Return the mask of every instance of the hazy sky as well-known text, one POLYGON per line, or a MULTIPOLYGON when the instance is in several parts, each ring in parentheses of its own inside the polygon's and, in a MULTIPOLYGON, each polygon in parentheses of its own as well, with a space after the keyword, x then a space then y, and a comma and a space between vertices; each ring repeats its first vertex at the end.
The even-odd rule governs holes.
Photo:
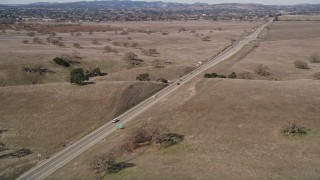
MULTIPOLYGON (((162 1, 169 2, 174 2, 187 3, 191 3, 200 2, 213 4, 222 3, 231 3, 235 2, 244 3, 250 3, 269 4, 267 5, 273 4, 290 5, 295 4, 310 3, 314 3, 320 4, 320 0, 163 0, 162 1)), ((68 2, 81 1, 79 0, 0 0, 0 4, 25 4, 35 2, 68 2)), ((146 0, 147 1, 160 1, 162 0, 146 0)), ((91 0, 86 0, 89 1, 91 0)))

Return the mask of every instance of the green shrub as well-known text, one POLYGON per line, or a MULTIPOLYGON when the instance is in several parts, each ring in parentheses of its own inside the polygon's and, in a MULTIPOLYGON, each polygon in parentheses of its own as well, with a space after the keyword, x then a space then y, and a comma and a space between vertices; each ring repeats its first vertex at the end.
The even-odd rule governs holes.
POLYGON ((235 79, 237 78, 237 76, 235 72, 232 72, 228 77, 228 78, 235 79))
POLYGON ((66 60, 59 57, 57 57, 52 60, 57 64, 67 67, 70 67, 70 63, 66 60))
POLYGON ((86 71, 86 76, 89 77, 101 76, 103 73, 101 73, 100 68, 94 68, 94 69, 90 71, 86 71))
POLYGON ((184 135, 182 135, 174 133, 167 133, 169 134, 164 134, 159 137, 156 142, 156 143, 161 145, 162 146, 166 148, 167 147, 169 147, 179 143, 184 140, 184 135))
POLYGON ((83 81, 89 80, 88 79, 88 78, 84 73, 83 69, 81 68, 75 68, 77 69, 73 69, 70 73, 70 83, 79 84, 77 85, 82 85, 83 81))
POLYGON ((292 136, 301 135, 299 136, 307 134, 310 129, 304 128, 306 127, 299 126, 295 123, 293 123, 289 122, 286 126, 284 126, 283 130, 282 130, 284 134, 290 136, 288 135, 292 136))
POLYGON ((218 73, 206 73, 204 76, 204 78, 226 78, 226 76, 217 74, 218 73))
POLYGON ((142 81, 150 81, 150 78, 148 73, 143 73, 145 74, 141 74, 135 78, 137 79, 135 80, 142 81))

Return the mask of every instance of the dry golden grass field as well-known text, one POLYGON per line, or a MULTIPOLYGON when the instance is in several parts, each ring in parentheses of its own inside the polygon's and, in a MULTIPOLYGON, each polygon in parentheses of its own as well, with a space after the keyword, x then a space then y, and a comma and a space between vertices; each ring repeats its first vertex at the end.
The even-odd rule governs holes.
POLYGON ((151 81, 155 81, 159 78, 174 79, 191 71, 199 61, 204 61, 222 50, 231 43, 231 39, 237 39, 243 36, 263 22, 204 22, 158 22, 97 24, 93 23, 84 24, 79 30, 96 30, 92 35, 87 32, 81 32, 82 36, 72 36, 68 31, 75 30, 69 27, 45 29, 49 31, 55 31, 61 38, 66 47, 60 47, 45 42, 49 34, 35 33, 42 40, 44 44, 32 44, 33 37, 27 36, 27 31, 8 30, 0 35, 0 130, 8 130, 0 134, 1 149, 4 145, 9 149, 1 150, 0 156, 25 148, 30 149, 33 154, 20 158, 11 157, 0 159, 0 178, 13 179, 37 162, 37 154, 41 152, 43 160, 111 119, 138 102, 164 87, 163 83, 153 82, 136 82, 136 75, 149 72, 151 81), (82 86, 71 85, 68 81, 70 71, 78 66, 88 70, 98 67, 108 75, 89 79, 93 84, 82 86), (76 55, 80 63, 67 68, 53 63, 52 58, 66 56, 72 57, 76 55), (139 65, 132 65, 130 61, 123 59, 124 54, 131 51, 136 53, 143 62, 139 65), (33 68, 43 68, 53 72, 40 75, 21 71, 24 67, 33 68), (160 54, 154 57, 143 55, 140 50, 156 48, 160 54), (118 53, 103 53, 105 45, 118 50, 118 53), (115 29, 130 29, 129 34, 121 35, 121 30, 116 34, 115 29), (124 47, 126 43, 132 44, 138 42, 138 48, 124 47), (210 41, 201 41, 203 36, 210 36, 210 41), (72 43, 79 43, 82 48, 74 48, 72 43), (180 33, 178 29, 184 27, 188 30, 180 33), (149 34, 144 31, 155 31, 149 34), (30 40, 26 44, 21 41, 30 40), (30 85, 35 81, 37 85, 30 85), (168 35, 162 35, 164 31, 168 35), (107 28, 106 32, 102 31, 107 28))
POLYGON ((309 60, 312 55, 320 55, 319 49, 320 47, 320 22, 304 21, 299 22, 289 21, 279 21, 273 23, 267 33, 263 36, 264 40, 254 42, 249 45, 241 52, 236 55, 231 60, 221 64, 208 71, 208 72, 212 72, 216 71, 220 73, 227 74, 233 71, 240 73, 244 71, 252 73, 255 79, 280 80, 310 79, 314 79, 313 74, 316 72, 320 71, 320 63, 311 63, 309 60), (259 64, 266 65, 269 69, 270 75, 266 76, 260 76, 254 73, 255 69, 259 64), (308 63, 310 69, 299 69, 294 66, 294 61, 300 60, 308 63))
MULTIPOLYGON (((127 35, 120 35, 121 31, 94 32, 91 36, 86 32, 81 32, 82 36, 73 36, 69 33, 57 33, 57 36, 63 37, 62 41, 66 47, 62 47, 46 43, 46 38, 50 35, 35 33, 45 44, 32 44, 33 37, 28 37, 26 31, 19 31, 19 32, 7 30, 6 34, 0 34, 1 47, 0 68, 0 86, 6 86, 30 84, 30 78, 22 70, 23 67, 35 68, 39 67, 48 69, 56 73, 47 73, 38 78, 38 83, 63 82, 68 81, 70 68, 65 68, 53 63, 52 59, 63 55, 74 56, 75 52, 79 58, 80 65, 74 65, 84 67, 86 70, 98 67, 103 71, 111 74, 120 71, 124 72, 129 68, 135 68, 135 71, 145 71, 145 69, 140 70, 141 67, 149 69, 155 72, 156 79, 160 78, 156 73, 153 67, 157 65, 169 67, 168 72, 175 72, 176 69, 179 74, 172 74, 167 78, 174 78, 180 75, 182 68, 195 67, 196 62, 203 61, 219 52, 225 47, 231 44, 231 39, 237 39, 244 35, 260 24, 260 22, 202 22, 177 22, 173 23, 167 22, 123 23, 112 23, 111 26, 130 31, 127 35), (124 54, 131 51, 138 55, 139 59, 143 60, 142 64, 133 66, 130 62, 123 59, 124 54), (160 54, 154 57, 143 55, 140 49, 156 49, 160 54), (119 52, 117 53, 104 53, 104 46, 109 46, 119 52), (210 36, 210 41, 201 41, 202 36, 210 36), (127 47, 123 47, 134 43, 138 43, 137 48, 127 47), (79 43, 82 48, 80 49, 73 47, 73 43, 79 43), (185 27, 186 31, 179 33, 178 31, 181 27, 185 27), (29 44, 24 44, 22 40, 29 40, 29 44), (147 30, 154 31, 154 33, 146 33, 147 30), (162 35, 162 32, 167 32, 167 35, 162 35), (93 45, 93 41, 98 42, 93 45), (196 32, 191 33, 192 29, 196 32)), ((96 24, 97 27, 104 26, 110 26, 110 24, 96 24)), ((104 77, 109 80, 114 80, 113 76, 104 77)), ((128 77, 120 77, 125 81, 128 77)))
POLYGON ((319 179, 320 163, 320 130, 320 109, 320 82, 312 77, 313 73, 320 70, 320 64, 310 63, 308 59, 313 54, 318 53, 320 23, 304 22, 275 22, 263 36, 261 41, 253 42, 235 56, 211 69, 207 72, 216 72, 226 75, 233 71, 239 73, 243 71, 251 72, 254 80, 234 79, 203 79, 202 75, 186 85, 182 85, 181 90, 174 93, 142 114, 133 121, 126 125, 127 128, 116 132, 87 152, 80 156, 52 175, 49 179, 192 179, 319 179), (121 157, 117 160, 133 163, 133 167, 126 168, 115 174, 95 174, 90 169, 90 163, 95 155, 106 152, 116 143, 121 140, 121 136, 136 127, 148 122, 168 126, 172 132, 183 134, 186 138, 179 144, 168 148, 160 149, 154 146, 147 146, 121 157), (283 134, 282 129, 289 122, 293 122, 310 129, 307 135, 291 137, 283 134), (271 74, 265 76, 255 75, 254 68, 259 64, 267 65, 271 74), (296 69, 292 63, 296 60, 302 60, 308 62, 310 69, 296 69))

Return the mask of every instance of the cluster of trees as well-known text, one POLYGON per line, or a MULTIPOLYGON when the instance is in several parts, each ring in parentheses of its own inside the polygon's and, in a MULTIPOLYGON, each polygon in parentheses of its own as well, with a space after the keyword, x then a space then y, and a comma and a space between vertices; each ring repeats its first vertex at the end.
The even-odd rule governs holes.
POLYGON ((90 77, 101 76, 103 76, 107 74, 108 73, 102 73, 100 69, 101 68, 95 68, 91 70, 86 70, 88 71, 84 72, 83 68, 75 68, 77 69, 73 69, 70 73, 70 83, 71 83, 79 85, 83 85, 83 82, 89 80, 90 77))
POLYGON ((56 33, 52 33, 47 39, 46 37, 46 41, 51 44, 56 45, 60 47, 65 47, 65 44, 61 41, 63 38, 59 36, 56 36, 56 33))
POLYGON ((226 78, 226 76, 217 74, 218 73, 206 73, 204 76, 204 78, 226 78))
POLYGON ((97 173, 105 172, 110 173, 116 172, 128 166, 131 167, 135 164, 124 164, 124 162, 120 162, 116 163, 116 159, 126 153, 132 153, 134 150, 144 146, 153 144, 157 145, 161 148, 166 148, 174 145, 179 143, 184 140, 184 136, 176 133, 171 133, 166 127, 154 124, 149 123, 134 129, 124 136, 119 143, 114 146, 111 150, 107 152, 97 156, 92 160, 90 164, 91 170, 97 173))
MULTIPOLYGON (((204 78, 227 78, 226 76, 217 74, 218 73, 206 73, 204 76, 204 78)), ((234 72, 232 72, 229 76, 228 74, 228 78, 234 79, 238 78, 237 77, 236 73, 234 72)))
POLYGON ((102 73, 100 69, 101 68, 95 68, 91 70, 92 71, 88 70, 86 71, 85 75, 88 77, 92 77, 105 75, 107 73, 102 73))

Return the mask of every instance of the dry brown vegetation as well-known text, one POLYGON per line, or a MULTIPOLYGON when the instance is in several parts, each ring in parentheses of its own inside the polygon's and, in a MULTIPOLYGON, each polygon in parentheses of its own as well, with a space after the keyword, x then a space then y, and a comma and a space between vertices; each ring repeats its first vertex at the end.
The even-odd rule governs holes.
POLYGON ((254 72, 253 79, 264 80, 285 80, 308 79, 314 79, 314 73, 320 71, 320 65, 317 63, 308 63, 309 69, 303 71, 295 67, 294 62, 296 61, 311 62, 311 57, 318 54, 318 50, 320 46, 319 40, 320 34, 320 28, 319 23, 310 21, 301 21, 297 22, 285 21, 278 21, 271 24, 270 28, 266 29, 259 35, 260 41, 253 42, 247 45, 243 50, 226 62, 218 65, 209 71, 221 74, 225 74, 234 71, 238 74, 243 71, 250 72, 254 72), (268 67, 269 67, 271 74, 267 76, 261 76, 254 73, 255 69, 260 63, 268 67))
POLYGON ((315 72, 313 76, 318 80, 320 80, 320 72, 316 72, 316 74, 315 72))
POLYGON ((239 73, 238 77, 241 79, 253 79, 253 75, 249 72, 242 72, 240 73, 239 73))
POLYGON ((270 74, 269 69, 268 67, 261 64, 259 64, 255 69, 255 73, 262 76, 266 76, 270 74))
POLYGON ((315 63, 320 63, 320 57, 317 55, 312 55, 310 58, 310 62, 315 63))
POLYGON ((37 153, 41 153, 43 158, 50 156, 55 152, 68 145, 111 119, 117 114, 122 112, 165 86, 163 83, 143 82, 138 82, 134 83, 126 82, 111 82, 109 83, 98 83, 81 87, 73 86, 68 83, 35 85, 33 86, 20 86, 4 87, 0 88, 0 104, 1 108, 0 113, 1 118, 0 127, 8 130, 1 135, 1 142, 5 143, 13 150, 23 148, 27 148, 32 150, 33 154, 27 156, 22 159, 21 164, 17 158, 0 160, 0 176, 10 172, 5 169, 9 164, 12 171, 22 165, 29 165, 29 163, 35 162, 37 153))
POLYGON ((295 67, 301 69, 309 69, 309 65, 305 62, 300 60, 298 60, 294 62, 295 67))
MULTIPOLYGON (((124 179, 191 178, 202 178, 206 179, 223 178, 237 179, 240 177, 244 179, 253 178, 271 178, 275 176, 281 179, 292 177, 300 179, 311 179, 319 177, 319 151, 317 151, 320 142, 319 133, 311 133, 301 137, 288 138, 282 134, 283 126, 290 121, 312 128, 312 131, 318 132, 320 127, 318 121, 319 111, 316 107, 320 105, 315 99, 319 99, 320 85, 313 80, 275 81, 256 81, 221 79, 203 79, 199 82, 194 82, 182 87, 182 90, 173 94, 144 113, 131 123, 126 126, 131 127, 139 127, 142 122, 155 122, 168 127, 173 131, 185 135, 185 139, 180 145, 158 151, 151 149, 147 150, 138 158, 134 158, 129 162, 135 164, 134 168, 125 169, 120 173, 107 175, 102 179, 124 179), (161 174, 156 173, 161 169, 161 174)), ((69 178, 101 178, 101 175, 94 175, 88 170, 88 165, 94 156, 108 147, 123 133, 128 132, 128 129, 116 133, 94 148, 55 173, 51 178, 59 179, 59 177, 69 178)))
POLYGON ((1 160, 0 175, 13 175, 17 169, 24 171, 37 161, 36 153, 41 153, 43 158, 45 158, 83 136, 95 128, 108 121, 114 116, 124 111, 165 86, 165 83, 147 82, 122 82, 126 81, 135 81, 139 74, 148 73, 151 81, 164 80, 173 80, 193 70, 199 60, 203 61, 221 51, 230 44, 229 38, 243 36, 243 30, 249 30, 259 25, 260 22, 204 22, 154 22, 99 23, 85 23, 81 25, 67 26, 62 25, 52 26, 41 25, 35 29, 31 29, 33 33, 28 36, 25 30, 18 31, 8 30, 5 34, 1 34, 0 65, 0 118, 1 116, 0 127, 9 130, 1 134, 1 142, 11 147, 13 151, 23 148, 31 149, 33 153, 22 158, 20 162, 16 158, 1 160), (79 87, 68 84, 70 72, 73 68, 82 68, 87 71, 97 67, 109 75, 92 78, 91 84, 79 87), (196 30, 197 33, 210 36, 211 41, 202 42, 188 31, 181 33, 176 31, 181 27, 196 30), (52 60, 57 57, 62 57, 72 64, 70 68, 57 65, 52 60), (127 52, 132 52, 140 58, 128 61, 123 60, 127 52), (209 30, 222 26, 224 31, 215 31, 209 35, 209 30), (121 29, 128 29, 129 36, 125 33, 121 33, 121 29), (79 44, 81 48, 73 48, 73 44, 79 44), (114 30, 120 30, 117 35, 114 30), (10 170, 5 168, 10 165, 10 170), (144 54, 143 49, 148 50, 144 54))

